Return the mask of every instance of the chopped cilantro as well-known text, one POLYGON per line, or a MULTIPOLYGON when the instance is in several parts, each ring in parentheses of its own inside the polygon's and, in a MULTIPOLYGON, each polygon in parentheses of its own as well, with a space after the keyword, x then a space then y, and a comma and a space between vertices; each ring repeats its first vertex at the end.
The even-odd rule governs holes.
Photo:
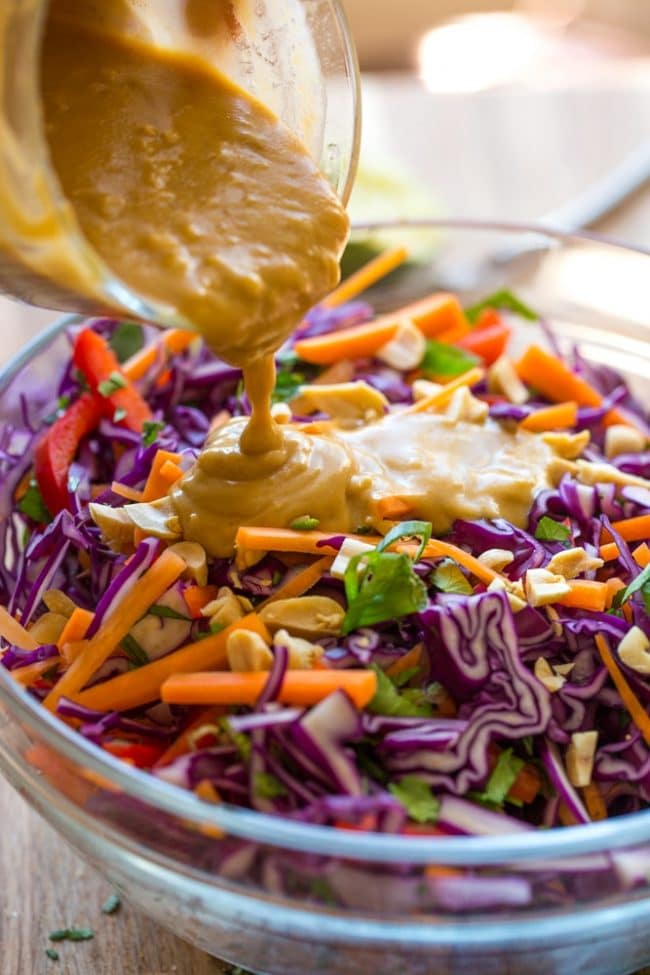
POLYGON ((127 414, 127 410, 119 406, 115 411, 113 415, 113 422, 118 424, 122 420, 126 418, 127 414))
POLYGON ((318 529, 320 525, 319 519, 312 517, 308 515, 304 515, 291 521, 290 528, 297 531, 309 531, 318 529))
POLYGON ((640 591, 643 599, 646 612, 650 613, 650 563, 639 574, 625 589, 621 590, 615 594, 613 602, 613 608, 618 611, 635 593, 640 591))
POLYGON ((535 536, 538 540, 545 541, 556 541, 565 543, 569 540, 571 533, 569 526, 557 521, 546 515, 540 519, 535 532, 535 536))
POLYGON ((48 958, 53 961, 59 961, 60 957, 59 953, 54 949, 49 947, 45 949, 45 953, 48 958))
POLYGON ((412 564, 407 555, 374 550, 351 559, 346 569, 344 580, 347 603, 347 609, 342 628, 345 635, 360 627, 399 618, 423 609, 427 603, 427 592, 424 584, 413 571, 412 564))
POLYGON ((127 387, 127 381, 123 375, 117 371, 113 371, 108 378, 98 384, 97 389, 101 396, 108 398, 120 389, 127 387))
POLYGON ((78 942, 90 940, 94 938, 94 933, 92 929, 88 928, 81 928, 72 927, 68 928, 53 930, 48 936, 50 941, 56 942, 69 941, 78 942))
POLYGON ((432 793, 430 786, 421 779, 414 775, 409 775, 402 778, 398 782, 389 785, 389 790, 392 794, 404 807, 408 814, 409 818, 419 823, 436 823, 440 808, 440 802, 432 793))
POLYGON ((400 539, 409 538, 420 538, 420 544, 413 561, 417 562, 421 556, 432 533, 432 527, 431 523, 422 521, 411 520, 400 523, 396 525, 381 539, 376 548, 376 552, 383 552, 400 539))
POLYGON ((286 352, 277 357, 276 385, 272 397, 274 403, 287 402, 295 397, 301 387, 306 381, 306 377, 302 372, 296 371, 294 368, 299 358, 292 352, 286 352))
POLYGON ((496 764, 486 784, 484 791, 479 793, 472 793, 472 798, 488 806, 501 808, 506 800, 509 792, 525 763, 522 759, 515 756, 512 749, 507 749, 500 754, 496 764))
POLYGON ((387 716, 422 717, 431 717, 434 712, 431 704, 427 697, 427 692, 420 689, 398 689, 381 668, 373 664, 370 668, 375 671, 377 678, 377 691, 367 707, 371 713, 387 716))
POLYGON ((142 327, 136 323, 128 322, 122 322, 115 330, 109 340, 109 344, 121 364, 141 350, 144 344, 144 335, 142 327))
POLYGON ((259 772, 254 775, 253 789, 257 796, 263 798, 272 799, 282 797, 287 795, 286 789, 282 783, 277 777, 270 773, 264 772, 259 772))
POLYGON ((43 499, 40 489, 36 481, 32 479, 24 495, 17 506, 20 512, 39 524, 46 524, 50 523, 52 519, 43 499))
POLYGON ((150 662, 147 654, 137 641, 131 634, 127 634, 123 639, 120 644, 127 656, 131 665, 131 669, 135 669, 145 665, 150 662))
POLYGON ((152 605, 149 609, 146 615, 150 615, 161 618, 165 618, 190 622, 189 617, 186 616, 170 607, 162 605, 152 605))
POLYGON ((150 446, 155 443, 158 435, 164 428, 164 422, 156 421, 144 421, 143 425, 142 440, 144 446, 150 446))
POLYGON ((437 376, 454 377, 463 374, 476 365, 480 360, 475 356, 454 345, 438 342, 434 340, 427 340, 425 353, 419 368, 426 374, 437 376))
POLYGON ((101 907, 101 911, 103 914, 110 915, 114 914, 121 908, 121 898, 115 893, 113 893, 105 900, 101 907))
POLYGON ((470 322, 474 324, 483 310, 490 308, 502 309, 510 311, 522 318, 531 321, 539 321, 539 315, 526 305, 509 290, 502 289, 490 295, 481 301, 470 307, 465 309, 465 313, 470 322))
POLYGON ((429 577, 431 584, 435 586, 441 592, 465 595, 469 595, 473 593, 473 588, 460 568, 452 559, 444 559, 434 568, 429 577))

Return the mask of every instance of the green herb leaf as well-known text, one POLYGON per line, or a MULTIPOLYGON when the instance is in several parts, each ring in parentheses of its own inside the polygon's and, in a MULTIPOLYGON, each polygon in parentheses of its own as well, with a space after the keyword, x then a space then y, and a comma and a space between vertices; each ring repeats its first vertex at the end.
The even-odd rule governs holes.
POLYGON ((147 654, 137 641, 131 634, 127 634, 123 639, 120 644, 127 656, 131 665, 131 669, 135 669, 145 665, 150 662, 147 654))
POLYGON ((405 808, 408 814, 409 818, 419 823, 437 823, 440 807, 440 802, 433 794, 428 784, 413 774, 401 778, 399 782, 388 785, 389 790, 405 808))
POLYGON ((190 622, 190 618, 186 616, 170 607, 162 605, 152 605, 149 609, 146 615, 149 615, 161 618, 165 618, 190 622))
POLYGON ((242 761, 246 763, 249 761, 252 747, 250 736, 246 733, 235 731, 226 717, 222 717, 219 721, 219 726, 222 731, 235 746, 242 761))
POLYGON ((307 514, 296 519, 290 523, 290 528, 297 531, 309 531, 318 529, 320 525, 319 519, 311 517, 307 514))
POLYGON ((109 344, 119 361, 121 364, 141 350, 144 344, 144 335, 142 327, 136 323, 128 322, 122 322, 114 331, 109 341, 109 344))
POLYGON ((25 494, 21 499, 18 505, 18 510, 39 524, 49 524, 52 519, 43 499, 40 489, 36 481, 31 480, 25 494))
POLYGON ((362 626, 370 626, 383 621, 396 619, 423 609, 427 603, 427 586, 415 575, 408 555, 374 550, 351 559, 346 569, 344 580, 347 603, 347 610, 342 627, 344 635, 362 626), (360 563, 364 567, 359 574, 360 563))
POLYGON ((392 528, 381 540, 376 547, 376 552, 383 552, 396 542, 405 538, 420 538, 420 545, 413 559, 414 563, 419 560, 432 534, 432 527, 431 523, 422 521, 412 520, 399 523, 392 528))
POLYGON ((562 523, 557 521, 546 515, 540 519, 535 532, 535 536, 538 540, 547 541, 556 541, 565 543, 570 539, 571 533, 570 527, 562 523))
POLYGON ((512 749, 507 749, 500 754, 493 772, 490 776, 483 792, 472 794, 472 798, 489 806, 501 808, 506 800, 508 793, 513 785, 525 763, 522 759, 515 756, 512 749))
POLYGON ((144 421, 143 425, 142 442, 144 446, 150 446, 156 441, 158 434, 163 430, 165 425, 164 422, 154 421, 144 421))
POLYGON ((474 589, 456 562, 451 559, 444 559, 434 568, 429 577, 431 583, 439 590, 443 592, 465 595, 471 595, 474 589))
POLYGON ((277 777, 270 773, 264 772, 255 773, 253 784, 254 791, 259 797, 271 799, 282 797, 287 795, 286 789, 282 783, 277 777))
POLYGON ((127 410, 119 406, 115 411, 113 415, 113 422, 117 424, 127 417, 127 410))
POLYGON ((465 309, 465 313, 471 324, 475 323, 481 312, 487 308, 493 308, 507 310, 512 312, 524 319, 531 321, 539 321, 539 315, 526 305, 509 290, 503 289, 490 295, 481 301, 470 307, 465 309))
POLYGON ((294 369, 295 365, 299 361, 294 352, 287 352, 276 358, 276 385, 272 397, 273 403, 288 402, 296 396, 300 388, 307 381, 305 374, 294 369))
POLYGON ((641 592, 646 611, 650 614, 650 563, 639 574, 626 588, 616 593, 613 602, 613 609, 618 610, 637 592, 641 592))
POLYGON ((121 898, 115 893, 113 893, 105 900, 101 907, 101 913, 108 915, 113 915, 121 908, 121 898))
POLYGON ((48 958, 53 961, 59 961, 60 957, 59 953, 53 948, 46 948, 45 953, 48 958))
POLYGON ((476 365, 480 360, 475 356, 454 345, 438 342, 434 340, 427 340, 425 353, 419 368, 426 374, 437 376, 453 377, 463 374, 476 365))
POLYGON ((110 375, 108 379, 104 380, 98 384, 97 389, 98 391, 103 397, 108 398, 120 389, 127 387, 127 381, 123 375, 117 371, 113 371, 110 375))
POLYGON ((70 927, 72 928, 59 929, 52 931, 48 936, 50 941, 56 942, 69 941, 78 942, 90 940, 94 938, 94 933, 92 929, 88 928, 82 928, 70 927))
POLYGON ((367 707, 371 713, 387 716, 422 717, 431 717, 434 713, 434 709, 426 697, 426 693, 419 689, 412 689, 399 690, 383 670, 374 664, 370 667, 377 675, 377 691, 367 707))

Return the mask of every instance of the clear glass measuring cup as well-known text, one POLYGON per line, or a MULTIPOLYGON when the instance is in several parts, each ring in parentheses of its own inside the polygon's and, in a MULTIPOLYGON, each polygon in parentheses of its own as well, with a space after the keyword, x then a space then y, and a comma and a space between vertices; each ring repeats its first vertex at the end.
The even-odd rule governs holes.
MULTIPOLYGON (((76 17, 139 37, 159 47, 185 51, 209 61, 268 106, 300 137, 340 197, 347 202, 356 170, 360 126, 358 66, 349 31, 339 0, 110 0, 58 0, 76 17)), ((167 306, 158 305, 129 288, 112 272, 85 238, 52 168, 44 133, 39 84, 40 49, 49 0, 5 0, 0 6, 0 44, 4 69, 0 74, 0 292, 42 307, 93 314, 117 312, 168 325, 185 325, 167 306)))

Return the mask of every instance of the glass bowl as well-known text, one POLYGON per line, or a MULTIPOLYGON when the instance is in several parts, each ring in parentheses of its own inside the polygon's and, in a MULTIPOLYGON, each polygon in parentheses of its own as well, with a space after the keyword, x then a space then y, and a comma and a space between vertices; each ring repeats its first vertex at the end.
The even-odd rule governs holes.
MULTIPOLYGON (((592 825, 491 837, 389 836, 301 824, 223 805, 213 805, 125 765, 91 745, 43 709, 0 667, 0 769, 20 793, 133 904, 194 944, 237 965, 276 975, 366 973, 374 975, 531 975, 622 975, 650 962, 650 811, 592 825), (475 907, 466 910, 468 887, 475 907)), ((454 287, 468 300, 499 286, 510 287, 554 324, 563 347, 578 341, 586 358, 616 366, 646 400, 650 361, 649 255, 598 239, 479 224, 419 223, 361 230, 361 237, 412 241, 419 258, 374 289, 378 307, 388 307, 437 287, 454 287)), ((69 347, 63 332, 70 320, 54 323, 0 375, 0 412, 5 421, 20 416, 21 394, 28 380, 31 410, 45 401, 69 347)))

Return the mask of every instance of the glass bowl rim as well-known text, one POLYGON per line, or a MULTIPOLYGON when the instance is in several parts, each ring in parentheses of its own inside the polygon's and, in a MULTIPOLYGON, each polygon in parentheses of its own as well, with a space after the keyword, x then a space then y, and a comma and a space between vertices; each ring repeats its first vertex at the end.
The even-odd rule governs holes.
MULTIPOLYGON (((524 863, 528 861, 583 856, 638 846, 650 840, 650 810, 591 824, 482 837, 424 837, 352 832, 300 822, 228 805, 210 805, 189 792, 171 785, 146 772, 128 766, 90 743, 31 698, 0 666, 0 699, 12 717, 16 716, 51 747, 72 762, 84 765, 119 791, 157 811, 220 830, 232 836, 290 850, 377 863, 432 863, 469 866, 524 863)), ((382 221, 356 224, 352 232, 408 228, 536 234, 549 240, 552 245, 592 244, 650 257, 650 251, 591 233, 566 233, 538 225, 472 220, 423 219, 382 221)), ((82 319, 79 315, 58 318, 0 370, 0 396, 14 378, 68 327, 82 319)))

